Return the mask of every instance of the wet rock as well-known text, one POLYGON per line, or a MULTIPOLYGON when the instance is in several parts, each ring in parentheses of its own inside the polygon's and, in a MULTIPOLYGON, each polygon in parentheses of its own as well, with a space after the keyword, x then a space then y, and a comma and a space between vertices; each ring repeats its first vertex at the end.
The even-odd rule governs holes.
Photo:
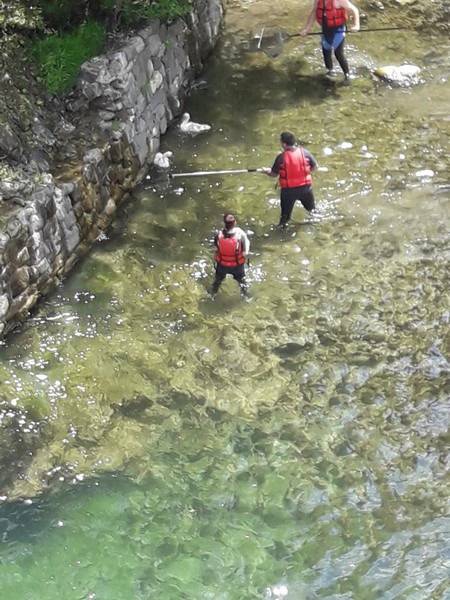
POLYGON ((0 181, 0 200, 11 200, 15 198, 25 197, 29 194, 32 189, 32 185, 28 178, 24 177, 20 179, 20 175, 16 175, 18 176, 12 180, 6 180, 0 181))
POLYGON ((124 416, 138 420, 142 419, 143 415, 147 409, 153 405, 153 401, 145 395, 140 395, 126 401, 118 407, 118 411, 124 416))
POLYGON ((20 140, 17 134, 13 131, 12 127, 8 124, 3 124, 0 130, 0 152, 11 158, 15 160, 20 160, 23 153, 22 145, 20 140))
POLYGON ((390 84, 405 87, 419 83, 419 77, 421 70, 420 68, 414 65, 410 65, 406 65, 396 66, 390 65, 376 68, 374 71, 374 75, 380 79, 390 84))
POLYGON ((306 339, 300 338, 295 341, 289 342, 276 347, 273 351, 279 356, 283 358, 294 356, 308 349, 311 345, 306 339))
POLYGON ((100 119, 101 119, 104 121, 110 121, 114 119, 115 117, 115 112, 112 111, 102 110, 98 113, 100 119))
POLYGON ((108 199, 108 200, 104 210, 104 212, 107 216, 112 217, 115 213, 117 209, 117 207, 113 199, 108 199))
POLYGON ((27 247, 23 247, 17 254, 16 262, 18 266, 22 266, 28 263, 30 259, 30 256, 27 247))
POLYGON ((422 170, 416 171, 415 176, 419 178, 432 178, 434 175, 435 174, 433 170, 429 169, 424 169, 422 170))
POLYGON ((51 274, 51 266, 47 258, 43 257, 36 265, 36 268, 38 276, 40 278, 48 276, 51 274))
POLYGON ((5 231, 9 235, 10 239, 20 238, 24 232, 24 227, 20 219, 16 217, 14 217, 9 220, 5 231))
POLYGON ((372 8, 382 11, 385 9, 384 4, 379 0, 368 0, 368 5, 372 8))
POLYGON ((128 61, 132 61, 136 59, 137 55, 143 51, 146 45, 143 39, 139 36, 135 36, 135 37, 128 40, 126 48, 125 47, 124 52, 128 60, 128 61))
POLYGON ((39 139, 40 144, 49 146, 53 146, 56 142, 56 138, 50 130, 41 122, 37 121, 37 122, 33 124, 32 130, 34 135, 39 139))
POLYGON ((10 303, 9 304, 9 299, 7 294, 4 294, 0 295, 0 320, 4 319, 6 316, 8 312, 10 303))
POLYGON ((120 51, 112 55, 110 60, 109 67, 109 71, 118 79, 124 78, 131 67, 131 63, 129 61, 125 52, 124 51, 120 51))
POLYGON ((32 233, 36 233, 43 229, 44 224, 44 220, 43 219, 39 214, 35 213, 30 216, 30 229, 32 233))
POLYGON ((27 289, 30 281, 29 271, 27 267, 20 267, 15 271, 10 280, 10 286, 13 297, 17 296, 27 289))
MULTIPOLYGON (((141 180, 159 147, 160 136, 165 132, 171 119, 180 111, 189 80, 198 75, 192 65, 199 69, 217 39, 222 13, 219 0, 202 0, 193 10, 198 45, 188 45, 189 30, 184 21, 177 19, 168 27, 157 20, 109 54, 93 58, 82 65, 76 87, 67 99, 66 105, 55 99, 31 98, 30 107, 37 110, 22 111, 20 125, 12 119, 0 131, 0 151, 18 162, 24 154, 24 165, 15 171, 0 170, 0 195, 3 200, 22 206, 24 211, 5 219, 5 230, 13 243, 6 242, 6 254, 0 254, 2 270, 1 292, 7 288, 13 295, 5 309, 8 318, 17 319, 27 310, 28 304, 35 296, 35 285, 42 293, 52 284, 55 272, 67 271, 98 235, 99 229, 109 224, 126 192, 141 180), (74 161, 73 170, 60 177, 66 183, 56 185, 52 175, 56 157, 60 161, 74 161), (67 109, 77 113, 67 120, 67 109), (5 260, 12 263, 4 268, 5 260)), ((8 73, 8 86, 12 85, 8 73)))
POLYGON ((18 473, 22 473, 31 460, 33 451, 36 447, 39 441, 39 428, 33 423, 29 424, 29 419, 24 412, 14 407, 8 406, 3 401, 0 405, 0 486, 2 490, 13 478, 17 477, 18 473))

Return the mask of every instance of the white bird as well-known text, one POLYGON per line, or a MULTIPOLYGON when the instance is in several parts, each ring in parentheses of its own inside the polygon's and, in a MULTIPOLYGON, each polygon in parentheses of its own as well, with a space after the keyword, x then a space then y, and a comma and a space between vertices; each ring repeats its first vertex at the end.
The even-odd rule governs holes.
POLYGON ((173 152, 169 151, 165 152, 166 153, 157 152, 155 155, 153 162, 154 165, 162 169, 169 169, 171 165, 170 164, 170 160, 173 156, 173 152))
POLYGON ((207 124, 203 124, 197 123, 190 121, 190 117, 189 113, 184 113, 179 127, 182 132, 187 134, 194 135, 204 132, 211 130, 211 126, 207 124))

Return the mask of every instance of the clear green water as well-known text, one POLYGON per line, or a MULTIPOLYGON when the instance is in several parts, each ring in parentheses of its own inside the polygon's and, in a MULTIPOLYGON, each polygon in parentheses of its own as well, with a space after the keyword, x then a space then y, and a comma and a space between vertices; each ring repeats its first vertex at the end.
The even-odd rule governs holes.
POLYGON ((2 443, 2 493, 9 498, 0 508, 0 585, 2 598, 32 600, 218 599, 277 598, 276 586, 286 585, 289 599, 420 600, 450 598, 450 520, 448 512, 449 373, 448 228, 448 50, 444 40, 397 35, 378 47, 366 37, 351 38, 349 54, 360 75, 349 88, 324 82, 316 39, 302 49, 291 43, 277 61, 244 52, 249 30, 259 23, 286 25, 298 9, 290 2, 274 18, 268 1, 230 6, 223 44, 206 73, 210 88, 196 92, 188 104, 194 120, 213 123, 212 134, 183 140, 174 129, 163 141, 175 152, 177 170, 267 165, 274 159, 280 129, 293 128, 327 169, 314 178, 319 211, 312 217, 297 206, 292 226, 283 234, 272 229, 279 212, 272 181, 262 176, 185 180, 182 191, 152 181, 123 211, 114 228, 76 272, 3 347, 0 362, 0 397, 4 398, 2 420, 12 419, 11 407, 27 407, 28 417, 17 417, 18 433, 2 443), (252 231, 252 303, 241 303, 234 281, 227 281, 214 303, 204 293, 212 273, 210 240, 224 210, 235 210, 242 226, 252 231), (424 83, 411 89, 391 89, 373 84, 367 73, 368 66, 406 61, 424 66, 424 83), (425 180, 414 173, 431 168, 435 176, 425 180))

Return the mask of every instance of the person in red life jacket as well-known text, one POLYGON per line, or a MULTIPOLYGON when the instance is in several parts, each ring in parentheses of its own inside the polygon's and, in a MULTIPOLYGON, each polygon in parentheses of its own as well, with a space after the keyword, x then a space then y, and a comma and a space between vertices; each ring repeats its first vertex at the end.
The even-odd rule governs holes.
POLYGON ((349 67, 344 52, 346 25, 350 14, 354 22, 349 31, 358 31, 360 27, 359 16, 359 10, 348 0, 314 0, 314 4, 305 26, 300 33, 305 36, 311 31, 315 19, 322 28, 321 41, 323 56, 327 72, 327 76, 332 76, 333 70, 333 62, 332 55, 333 49, 336 58, 343 72, 346 80, 349 78, 349 67))
POLYGON ((231 275, 239 284, 242 296, 248 297, 248 286, 245 279, 245 265, 250 247, 250 243, 246 234, 241 228, 237 227, 235 216, 227 212, 224 216, 224 228, 216 234, 214 241, 216 248, 215 258, 216 268, 215 278, 210 291, 211 295, 214 297, 223 281, 227 275, 231 275))
POLYGON ((283 151, 276 158, 272 167, 263 169, 266 174, 273 177, 279 177, 279 183, 281 190, 280 197, 281 213, 279 227, 285 227, 290 219, 296 200, 299 200, 307 211, 312 211, 315 207, 315 201, 312 189, 312 183, 311 172, 317 168, 317 162, 310 152, 301 146, 296 145, 296 139, 293 133, 287 131, 281 133, 280 140, 283 151))

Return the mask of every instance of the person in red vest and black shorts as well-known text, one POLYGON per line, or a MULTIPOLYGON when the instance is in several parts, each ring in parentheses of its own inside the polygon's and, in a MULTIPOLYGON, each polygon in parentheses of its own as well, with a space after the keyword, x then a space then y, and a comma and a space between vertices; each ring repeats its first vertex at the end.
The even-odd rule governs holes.
POLYGON ((301 31, 301 35, 307 35, 311 30, 315 19, 322 28, 321 44, 324 60, 327 71, 327 76, 332 76, 333 68, 332 51, 335 55, 347 81, 349 77, 349 68, 348 63, 344 54, 344 48, 346 25, 349 14, 352 14, 353 24, 349 31, 358 31, 360 27, 359 12, 357 8, 348 0, 314 0, 314 4, 305 26, 301 31))
POLYGON ((245 277, 245 265, 250 248, 250 243, 248 237, 244 231, 236 225, 236 219, 234 215, 227 212, 224 216, 224 228, 216 234, 214 241, 216 248, 215 258, 216 270, 215 278, 210 291, 211 295, 214 297, 223 281, 227 275, 232 275, 234 279, 239 283, 242 297, 248 297, 248 287, 245 277))
POLYGON ((287 131, 281 133, 280 140, 283 151, 276 158, 272 168, 265 168, 264 171, 267 175, 274 177, 279 177, 279 183, 281 190, 280 198, 281 212, 279 226, 285 228, 290 219, 296 201, 299 200, 307 211, 312 211, 315 207, 315 201, 312 189, 312 181, 311 172, 317 168, 317 162, 311 153, 304 148, 296 144, 296 139, 293 133, 287 131))

